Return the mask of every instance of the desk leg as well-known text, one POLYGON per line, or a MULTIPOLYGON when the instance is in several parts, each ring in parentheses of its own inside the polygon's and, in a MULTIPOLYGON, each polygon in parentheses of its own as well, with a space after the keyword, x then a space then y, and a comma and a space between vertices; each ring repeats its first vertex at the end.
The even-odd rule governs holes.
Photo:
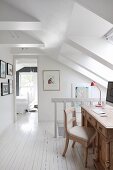
POLYGON ((104 170, 110 170, 110 142, 108 141, 106 141, 106 147, 105 145, 106 149, 106 156, 105 167, 106 169, 104 170))
POLYGON ((95 160, 98 161, 99 161, 99 135, 97 131, 96 135, 95 146, 96 144, 95 153, 95 160))

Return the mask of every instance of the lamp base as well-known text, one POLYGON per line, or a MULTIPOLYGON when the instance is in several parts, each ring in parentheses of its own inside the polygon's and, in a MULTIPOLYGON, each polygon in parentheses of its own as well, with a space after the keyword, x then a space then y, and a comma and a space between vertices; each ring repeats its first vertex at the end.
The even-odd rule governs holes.
POLYGON ((102 107, 102 105, 100 104, 98 104, 94 106, 98 107, 102 107))

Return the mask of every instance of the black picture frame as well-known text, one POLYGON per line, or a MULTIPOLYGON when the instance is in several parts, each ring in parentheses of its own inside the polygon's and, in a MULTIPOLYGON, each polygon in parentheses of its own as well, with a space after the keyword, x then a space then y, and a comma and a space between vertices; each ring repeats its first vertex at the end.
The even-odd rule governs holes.
POLYGON ((4 82, 2 82, 1 85, 1 96, 9 95, 8 94, 8 83, 4 82))
POLYGON ((7 63, 7 75, 11 75, 12 77, 13 73, 13 65, 9 63, 7 63))
POLYGON ((0 78, 6 78, 6 62, 5 62, 2 60, 0 60, 0 78))
POLYGON ((8 79, 8 94, 12 94, 13 92, 13 80, 12 79, 8 79))

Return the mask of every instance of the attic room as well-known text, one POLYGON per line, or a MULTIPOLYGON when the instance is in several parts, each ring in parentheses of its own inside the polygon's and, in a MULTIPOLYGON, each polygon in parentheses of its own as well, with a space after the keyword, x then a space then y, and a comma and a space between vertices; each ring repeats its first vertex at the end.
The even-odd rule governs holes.
POLYGON ((101 1, 79 0, 28 0, 23 2, 22 0, 0 0, 0 89, 0 145, 0 170, 91 170, 113 170, 113 160, 112 156, 113 150, 113 94, 113 35, 113 1, 99 0, 101 1))

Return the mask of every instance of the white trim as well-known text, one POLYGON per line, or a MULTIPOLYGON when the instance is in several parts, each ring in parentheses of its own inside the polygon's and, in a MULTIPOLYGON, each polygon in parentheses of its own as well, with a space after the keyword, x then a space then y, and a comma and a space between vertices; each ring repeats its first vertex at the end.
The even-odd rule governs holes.
MULTIPOLYGON (((27 56, 29 57, 25 56, 26 57, 22 56, 24 57, 15 56, 15 58, 13 55, 13 61, 14 59, 13 66, 13 71, 14 79, 13 83, 14 91, 14 100, 13 98, 14 102, 14 122, 18 121, 17 120, 16 107, 16 60, 20 58, 21 59, 36 59, 37 61, 37 69, 38 71, 38 60, 38 56, 31 56, 33 57, 27 56)), ((38 76, 39 78, 38 73, 39 72, 37 71, 37 93, 38 103, 39 101, 39 97, 38 93, 39 89, 39 81, 38 80, 39 80, 38 76)))

